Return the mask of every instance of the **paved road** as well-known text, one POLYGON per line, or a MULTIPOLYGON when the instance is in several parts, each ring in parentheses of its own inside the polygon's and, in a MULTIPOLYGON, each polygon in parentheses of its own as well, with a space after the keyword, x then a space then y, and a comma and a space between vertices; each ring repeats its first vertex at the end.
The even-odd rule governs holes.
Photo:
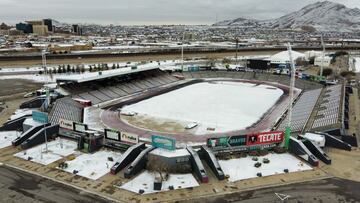
POLYGON ((246 203, 274 203, 281 202, 280 199, 275 196, 275 193, 280 193, 285 194, 290 196, 288 200, 283 202, 294 203, 345 203, 349 202, 354 203, 360 202, 360 182, 356 182, 352 181, 334 178, 330 178, 328 179, 315 181, 296 184, 285 186, 276 187, 267 189, 261 189, 254 191, 235 193, 219 197, 205 198, 198 200, 189 202, 200 203, 200 202, 219 203, 237 202, 246 203))
POLYGON ((102 198, 73 188, 53 181, 17 170, 4 166, 0 166, 0 202, 13 203, 69 203, 78 202, 85 203, 89 202, 94 203, 104 203, 109 201, 102 198))

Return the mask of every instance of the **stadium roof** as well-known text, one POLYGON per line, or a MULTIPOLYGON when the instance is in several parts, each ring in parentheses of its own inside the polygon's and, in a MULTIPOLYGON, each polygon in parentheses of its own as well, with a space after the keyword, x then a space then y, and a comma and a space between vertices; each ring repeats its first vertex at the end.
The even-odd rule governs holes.
POLYGON ((159 69, 159 66, 157 62, 152 62, 154 63, 150 63, 142 65, 138 65, 136 69, 132 69, 131 67, 121 68, 119 69, 109 70, 97 72, 87 72, 82 74, 70 75, 66 75, 55 78, 57 83, 64 82, 70 82, 81 83, 98 80, 114 77, 140 72, 142 72, 152 70, 159 69))

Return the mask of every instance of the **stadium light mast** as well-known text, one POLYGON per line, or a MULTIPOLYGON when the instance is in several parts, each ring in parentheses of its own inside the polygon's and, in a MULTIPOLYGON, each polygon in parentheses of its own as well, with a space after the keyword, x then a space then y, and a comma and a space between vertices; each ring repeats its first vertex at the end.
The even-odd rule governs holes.
POLYGON ((181 52, 181 68, 183 71, 184 59, 184 47, 185 33, 185 29, 184 29, 182 37, 181 52))
POLYGON ((287 46, 288 51, 289 55, 290 62, 291 68, 290 75, 291 77, 290 82, 289 105, 288 124, 288 125, 285 130, 285 141, 284 146, 287 150, 289 146, 289 142, 291 134, 292 113, 292 106, 294 95, 293 93, 295 84, 295 67, 293 58, 292 53, 292 48, 290 43, 288 43, 287 46))
POLYGON ((321 42, 323 50, 322 53, 322 60, 320 68, 320 77, 324 76, 323 75, 323 70, 324 66, 323 68, 324 64, 325 52, 325 46, 322 34, 321 37, 321 42))
MULTIPOLYGON (((45 100, 44 110, 45 112, 46 104, 46 102, 48 106, 50 104, 49 91, 48 86, 47 88, 48 80, 47 76, 47 72, 46 55, 47 49, 46 47, 43 51, 42 49, 42 65, 44 70, 45 84, 46 99, 45 100)), ((44 132, 45 139, 46 153, 48 150, 48 143, 46 129, 44 132)), ((46 127, 46 123, 44 123, 44 128, 46 127)))
POLYGON ((236 63, 235 61, 237 67, 238 64, 238 51, 239 43, 238 32, 238 28, 236 27, 235 37, 236 43, 236 63))

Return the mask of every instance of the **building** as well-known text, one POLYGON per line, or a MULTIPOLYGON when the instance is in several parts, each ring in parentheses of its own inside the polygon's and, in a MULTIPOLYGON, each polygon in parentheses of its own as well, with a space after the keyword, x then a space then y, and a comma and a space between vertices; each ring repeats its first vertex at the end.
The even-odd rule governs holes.
POLYGON ((82 35, 82 29, 79 25, 75 24, 73 24, 72 27, 72 33, 76 35, 80 35, 78 36, 82 35))
POLYGON ((329 67, 331 63, 332 57, 326 56, 325 57, 319 56, 321 57, 316 57, 314 61, 314 65, 316 66, 329 67))
POLYGON ((156 149, 148 153, 148 159, 150 163, 149 165, 148 163, 148 169, 157 171, 157 170, 161 171, 165 170, 169 172, 170 173, 182 173, 191 171, 190 153, 185 149, 179 149, 172 151, 159 148, 156 148, 156 149))
POLYGON ((40 21, 26 21, 27 23, 32 25, 33 31, 34 34, 41 35, 46 35, 48 32, 48 26, 44 24, 44 21, 42 20, 38 20, 40 21))
POLYGON ((26 21, 26 23, 20 23, 16 24, 16 30, 21 31, 25 34, 28 34, 33 33, 39 35, 44 35, 48 34, 49 30, 49 26, 51 31, 52 29, 52 20, 48 19, 44 19, 46 20, 30 21, 26 21))
POLYGON ((52 19, 43 19, 44 25, 46 25, 48 27, 48 31, 50 32, 54 32, 54 28, 53 24, 52 19))
POLYGON ((23 23, 19 23, 17 24, 16 25, 16 30, 21 31, 25 34, 33 33, 33 28, 31 24, 23 23))

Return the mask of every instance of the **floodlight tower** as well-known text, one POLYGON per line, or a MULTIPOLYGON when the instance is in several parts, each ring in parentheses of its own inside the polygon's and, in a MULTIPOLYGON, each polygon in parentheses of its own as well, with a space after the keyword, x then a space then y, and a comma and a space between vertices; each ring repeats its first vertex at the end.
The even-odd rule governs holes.
POLYGON ((236 29, 235 34, 236 48, 236 57, 235 55, 236 61, 235 62, 237 67, 238 63, 238 50, 239 44, 238 31, 238 27, 234 28, 236 29))
POLYGON ((322 34, 321 37, 321 42, 323 50, 322 53, 322 60, 320 70, 320 77, 324 76, 323 75, 323 68, 324 64, 325 52, 325 46, 322 34))
POLYGON ((290 74, 291 78, 290 81, 289 104, 289 108, 288 113, 289 111, 288 118, 288 126, 286 127, 285 134, 285 140, 284 147, 288 149, 291 132, 292 113, 292 106, 294 95, 293 93, 295 84, 295 67, 293 58, 292 53, 292 48, 290 43, 288 43, 287 46, 288 51, 289 55, 290 62, 291 68, 290 74))
POLYGON ((183 71, 184 59, 184 47, 185 33, 185 29, 184 29, 182 37, 181 52, 181 68, 183 71))
POLYGON ((44 69, 44 73, 46 76, 47 72, 47 69, 46 64, 47 66, 46 61, 46 49, 43 49, 42 52, 42 68, 44 69))
MULTIPOLYGON (((50 104, 49 91, 48 87, 47 86, 48 82, 47 73, 47 68, 46 57, 47 49, 46 47, 43 51, 42 49, 42 66, 44 70, 45 88, 46 95, 45 104, 49 105, 50 104)), ((46 129, 44 132, 45 136, 45 140, 46 152, 48 151, 48 147, 47 136, 46 129)), ((44 105, 44 110, 45 112, 46 105, 44 105)), ((45 127, 45 122, 44 124, 44 129, 45 127)))

